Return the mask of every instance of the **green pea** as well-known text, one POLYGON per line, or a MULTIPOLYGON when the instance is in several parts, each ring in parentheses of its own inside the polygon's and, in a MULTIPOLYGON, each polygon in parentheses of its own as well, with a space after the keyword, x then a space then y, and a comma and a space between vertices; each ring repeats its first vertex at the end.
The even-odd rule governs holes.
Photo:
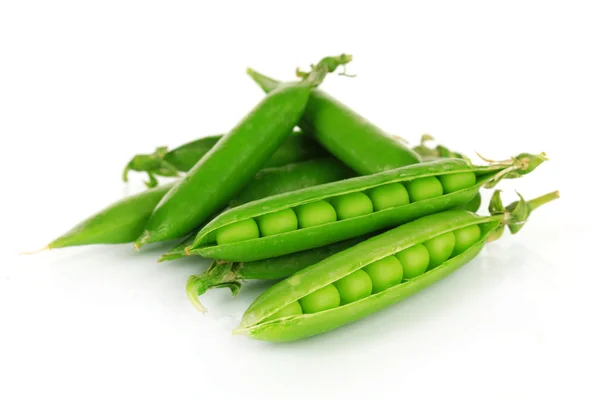
POLYGON ((370 264, 363 268, 367 273, 371 279, 373 286, 373 293, 377 293, 387 289, 400 283, 401 283, 403 276, 403 267, 399 260, 393 256, 387 256, 370 264))
POLYGON ((437 197, 442 196, 444 193, 442 185, 436 177, 431 176, 429 177, 419 178, 411 181, 407 183, 407 188, 411 202, 415 202, 437 197))
POLYGON ((428 267, 430 258, 426 247, 422 244, 417 244, 402 251, 394 255, 402 263, 404 279, 411 279, 425 273, 428 267))
POLYGON ((347 304, 369 296, 372 292, 373 287, 371 279, 365 271, 361 270, 358 270, 333 283, 339 292, 341 300, 341 304, 347 304))
POLYGON ((259 229, 254 219, 247 219, 224 226, 217 230, 216 239, 218 245, 233 243, 239 242, 252 239, 259 238, 259 229))
POLYGON ((334 285, 329 284, 298 300, 305 314, 316 313, 340 306, 340 294, 334 285))
POLYGON ((264 237, 278 234, 295 230, 298 228, 298 220, 295 213, 292 209, 286 209, 279 211, 270 213, 257 217, 257 221, 261 236, 264 237))
POLYGON ((476 177, 474 173, 470 171, 465 172, 449 174, 439 176, 439 179, 442 185, 445 194, 451 193, 459 190, 474 186, 476 183, 476 177))
POLYGON ((462 253, 474 244, 480 239, 481 235, 481 230, 479 225, 471 225, 454 231, 455 241, 455 245, 454 250, 452 256, 456 256, 462 253))
POLYGON ((399 183, 393 183, 381 186, 369 190, 368 195, 373 203, 374 210, 377 211, 410 203, 409 195, 405 187, 399 183))
POLYGON ((368 196, 362 192, 355 192, 335 197, 330 200, 337 214, 338 220, 346 219, 368 214, 373 212, 373 204, 368 196))
POLYGON ((298 220, 299 228, 307 228, 337 221, 337 215, 333 206, 325 200, 318 201, 298 206, 295 210, 298 220))
POLYGON ((455 244, 455 237, 453 232, 449 232, 438 236, 423 243, 429 254, 429 264, 428 269, 430 270, 438 266, 451 257, 455 244))
POLYGON ((302 308, 299 302, 298 301, 294 301, 277 312, 269 317, 264 321, 268 321, 277 319, 289 316, 298 315, 302 314, 303 312, 302 308))

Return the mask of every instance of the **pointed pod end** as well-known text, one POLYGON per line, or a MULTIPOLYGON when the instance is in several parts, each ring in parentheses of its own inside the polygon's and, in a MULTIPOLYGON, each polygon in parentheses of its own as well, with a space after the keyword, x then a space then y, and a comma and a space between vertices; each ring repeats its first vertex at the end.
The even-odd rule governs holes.
POLYGON ((543 153, 535 154, 523 153, 514 158, 517 163, 518 163, 517 168, 518 167, 522 174, 527 174, 535 170, 538 166, 544 162, 549 160, 545 152, 541 152, 543 153))
POLYGON ((51 249, 50 245, 49 245, 44 246, 44 247, 34 251, 24 251, 19 253, 19 255, 32 255, 47 251, 51 249))
POLYGON ((140 251, 140 250, 145 244, 149 243, 150 238, 150 234, 147 230, 134 242, 134 247, 136 251, 140 251))
POLYGON ((243 335, 247 335, 247 329, 245 328, 240 325, 232 331, 232 335, 236 336, 243 335))

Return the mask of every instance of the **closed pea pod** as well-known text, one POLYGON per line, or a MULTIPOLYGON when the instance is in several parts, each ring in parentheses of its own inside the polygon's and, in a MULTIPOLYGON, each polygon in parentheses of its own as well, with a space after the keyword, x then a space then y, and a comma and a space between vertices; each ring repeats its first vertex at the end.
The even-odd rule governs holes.
MULTIPOLYGON (((345 105, 326 93, 317 89, 312 92, 303 116, 299 125, 304 132, 313 136, 321 145, 355 171, 362 175, 367 175, 420 162, 419 155, 399 141, 395 139, 345 105)), ((248 68, 247 73, 265 92, 269 93, 279 87, 282 83, 248 68)), ((298 76, 306 76, 303 72, 298 76)))
MULTIPOLYGON (((271 287, 255 300, 245 313, 239 327, 233 332, 247 335, 252 338, 269 341, 290 341, 300 339, 328 331, 355 321, 397 302, 419 291, 450 274, 466 264, 479 253, 487 241, 498 239, 506 225, 514 233, 523 226, 532 210, 558 197, 559 193, 555 192, 527 202, 522 199, 508 207, 498 207, 498 200, 490 208, 491 216, 480 216, 466 211, 456 210, 446 211, 421 218, 366 240, 346 250, 342 251, 298 272, 271 287), (447 260, 436 268, 356 301, 313 313, 307 313, 267 320, 272 315, 295 301, 302 303, 302 299, 324 287, 329 286, 368 265, 444 234, 477 224, 482 230, 477 241, 461 253, 447 260)), ((497 192, 493 198, 499 199, 497 192)))
MULTIPOLYGON (((80 245, 129 243, 135 240, 142 233, 149 218, 156 206, 165 195, 175 184, 171 183, 148 190, 141 193, 126 197, 112 204, 78 224, 73 228, 47 245, 46 249, 60 248, 80 245)), ((354 175, 354 173, 337 160, 330 158, 322 158, 291 164, 276 168, 270 168, 262 170, 257 174, 237 197, 231 200, 230 206, 235 206, 263 198, 316 185, 340 180, 354 175)), ((184 248, 192 244, 191 240, 184 247, 172 249, 168 257, 177 258, 185 255, 184 248)))
POLYGON ((367 176, 354 178, 295 191, 254 202, 224 212, 204 227, 198 234, 193 244, 186 248, 187 254, 196 254, 206 257, 231 261, 250 261, 264 259, 318 247, 392 227, 428 214, 452 208, 470 201, 475 197, 481 187, 491 187, 504 178, 515 178, 532 171, 544 160, 543 155, 537 156, 522 154, 506 162, 494 163, 487 166, 473 166, 460 159, 450 159, 414 165, 367 176), (327 200, 337 212, 337 221, 294 230, 279 234, 222 245, 217 244, 214 238, 217 231, 230 224, 240 221, 287 209, 295 209, 306 204, 327 200), (368 196, 376 188, 396 183, 409 185, 416 180, 463 172, 473 172, 477 178, 476 185, 455 192, 375 211, 368 196), (345 199, 353 201, 339 201, 345 199))
MULTIPOLYGON (((189 171, 195 164, 215 146, 224 135, 214 135, 195 140, 168 151, 167 147, 158 147, 153 154, 142 154, 134 156, 126 166, 122 174, 123 180, 127 183, 129 171, 146 172, 150 181, 146 182, 147 187, 154 187, 158 184, 156 176, 174 177, 189 171)), ((307 135, 301 132, 293 132, 275 151, 262 167, 264 168, 279 167, 288 164, 327 156, 327 152, 316 142, 307 135)))
POLYGON ((148 221, 143 234, 134 242, 137 249, 149 243, 183 237, 204 223, 210 216, 219 211, 244 187, 290 133, 300 118, 308 101, 311 91, 322 82, 326 75, 337 67, 350 61, 350 57, 342 55, 321 60, 303 80, 279 88, 268 95, 250 112, 197 163, 161 200, 148 221))

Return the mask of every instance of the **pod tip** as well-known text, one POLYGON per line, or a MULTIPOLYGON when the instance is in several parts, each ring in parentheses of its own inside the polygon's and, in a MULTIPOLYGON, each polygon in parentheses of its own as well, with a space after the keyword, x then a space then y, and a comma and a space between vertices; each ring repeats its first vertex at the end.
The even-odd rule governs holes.
POLYGON ((18 253, 21 255, 32 255, 37 254, 42 252, 47 251, 51 249, 50 245, 49 245, 44 246, 44 247, 34 251, 25 251, 18 253))
POLYGON ((139 251, 141 248, 143 246, 148 243, 149 243, 150 237, 150 233, 147 231, 145 231, 134 243, 134 247, 136 251, 139 251))
POLYGON ((246 333, 246 329, 239 327, 237 328, 236 328, 232 331, 232 335, 236 336, 240 335, 244 335, 246 333))

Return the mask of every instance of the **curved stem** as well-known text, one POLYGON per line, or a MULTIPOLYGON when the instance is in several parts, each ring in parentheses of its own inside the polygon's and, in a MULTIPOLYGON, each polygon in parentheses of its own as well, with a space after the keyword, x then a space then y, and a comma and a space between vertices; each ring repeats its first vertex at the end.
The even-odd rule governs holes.
MULTIPOLYGON (((315 65, 311 65, 311 71, 307 73, 303 72, 298 69, 296 71, 296 75, 302 78, 304 82, 316 87, 321 84, 327 74, 335 71, 339 66, 344 66, 352 60, 352 55, 344 54, 340 54, 342 55, 326 57, 321 60, 315 65)), ((342 75, 349 76, 351 75, 346 74, 344 69, 342 75)))
POLYGON ((203 280, 201 276, 193 275, 188 278, 186 286, 186 292, 193 306, 198 310, 203 313, 207 312, 206 308, 204 308, 199 300, 199 295, 203 294, 206 290, 206 287, 203 288, 203 280))
POLYGON ((34 251, 25 251, 18 254, 23 255, 32 255, 37 254, 42 252, 47 251, 51 249, 50 245, 47 245, 42 248, 34 251))
POLYGON ((128 182, 128 174, 131 169, 131 162, 129 162, 124 169, 122 173, 122 178, 123 182, 128 182))
POLYGON ((236 279, 236 275, 234 269, 234 264, 230 262, 225 262, 213 261, 208 270, 201 275, 193 275, 189 277, 186 286, 186 292, 192 304, 197 309, 203 313, 207 311, 200 302, 199 297, 209 289, 216 287, 229 287, 235 295, 241 284, 236 279))

